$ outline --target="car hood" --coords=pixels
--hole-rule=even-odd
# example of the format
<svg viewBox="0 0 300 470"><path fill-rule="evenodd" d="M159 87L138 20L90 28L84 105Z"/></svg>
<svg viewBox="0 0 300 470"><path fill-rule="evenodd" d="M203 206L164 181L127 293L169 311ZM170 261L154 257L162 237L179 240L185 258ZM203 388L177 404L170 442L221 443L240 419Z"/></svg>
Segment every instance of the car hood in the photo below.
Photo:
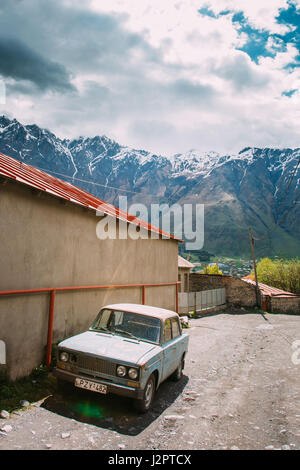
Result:
<svg viewBox="0 0 300 470"><path fill-rule="evenodd" d="M122 362L134 363L136 364L146 354L153 350L159 348L156 345L142 341L138 341L127 337L92 331L88 331L69 338L59 343L59 347L92 355L98 355L105 358Z"/></svg>

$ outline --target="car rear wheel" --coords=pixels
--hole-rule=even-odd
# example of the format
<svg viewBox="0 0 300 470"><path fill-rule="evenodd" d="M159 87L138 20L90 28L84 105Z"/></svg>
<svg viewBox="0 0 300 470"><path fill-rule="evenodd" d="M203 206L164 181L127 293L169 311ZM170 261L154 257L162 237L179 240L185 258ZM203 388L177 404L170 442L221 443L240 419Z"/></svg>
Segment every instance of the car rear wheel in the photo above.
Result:
<svg viewBox="0 0 300 470"><path fill-rule="evenodd" d="M182 378L183 374L184 363L184 359L182 358L177 368L173 374L172 376L172 380L177 381L178 381Z"/></svg>
<svg viewBox="0 0 300 470"><path fill-rule="evenodd" d="M155 393L155 380L154 375L151 375L145 387L143 395L143 398L141 399L136 400L135 403L137 410L142 413L146 413L150 409L153 402L154 397Z"/></svg>

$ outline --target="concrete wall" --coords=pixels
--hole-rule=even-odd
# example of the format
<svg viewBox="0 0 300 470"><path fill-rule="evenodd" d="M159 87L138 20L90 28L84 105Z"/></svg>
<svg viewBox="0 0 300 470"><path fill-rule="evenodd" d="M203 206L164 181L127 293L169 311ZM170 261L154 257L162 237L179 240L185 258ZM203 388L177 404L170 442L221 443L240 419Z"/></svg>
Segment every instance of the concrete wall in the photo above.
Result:
<svg viewBox="0 0 300 470"><path fill-rule="evenodd" d="M177 266L178 249L176 241L159 239L137 240L99 240L96 236L96 226L100 219L93 212L71 203L64 204L58 199L45 193L38 193L24 185L10 181L0 187L0 290L34 289L38 288L108 284L176 282L178 273ZM46 343L49 305L49 294L33 294L35 295L0 296L0 338L6 342L8 371L12 379L28 374L34 367L40 364L44 356ZM142 302L142 293L140 288L123 288L118 290L57 292L55 304L54 333L54 342L85 330L103 305L116 302ZM167 308L175 310L175 286L146 288L146 304Z"/></svg>
<svg viewBox="0 0 300 470"><path fill-rule="evenodd" d="M247 307L254 307L256 304L256 299L255 286L251 285L240 279L229 276L200 274L198 273L191 273L189 279L190 287L190 291L194 291L214 289L225 287L226 289L226 301L228 305Z"/></svg>

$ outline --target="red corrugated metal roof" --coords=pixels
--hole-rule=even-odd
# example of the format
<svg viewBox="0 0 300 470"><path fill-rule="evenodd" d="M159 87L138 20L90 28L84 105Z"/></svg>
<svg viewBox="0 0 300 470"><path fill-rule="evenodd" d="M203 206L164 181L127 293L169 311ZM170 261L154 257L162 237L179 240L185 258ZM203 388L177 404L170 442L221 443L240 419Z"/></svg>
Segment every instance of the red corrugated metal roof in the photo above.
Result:
<svg viewBox="0 0 300 470"><path fill-rule="evenodd" d="M144 221L133 216L73 185L46 173L34 167L19 161L13 158L0 153L0 174L8 178L13 179L21 183L46 192L55 196L96 211L97 209L106 214L135 225L142 227L147 230L164 236L181 242L181 240L166 232Z"/></svg>
<svg viewBox="0 0 300 470"><path fill-rule="evenodd" d="M289 297L293 296L297 297L297 294L294 294L277 288L258 282L258 285L262 295L271 296ZM256 284L254 280L247 278L242 278L242 280L251 284L254 285Z"/></svg>

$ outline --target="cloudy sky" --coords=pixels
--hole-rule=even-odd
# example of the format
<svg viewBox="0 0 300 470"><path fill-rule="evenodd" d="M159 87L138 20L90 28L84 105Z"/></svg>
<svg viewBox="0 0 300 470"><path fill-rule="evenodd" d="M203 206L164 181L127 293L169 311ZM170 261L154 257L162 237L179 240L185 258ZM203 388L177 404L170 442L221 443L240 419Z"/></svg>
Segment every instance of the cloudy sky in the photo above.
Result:
<svg viewBox="0 0 300 470"><path fill-rule="evenodd" d="M0 79L6 90L6 103L0 102L0 113L16 118L25 124L34 123L51 130L61 137L92 136L98 134L105 134L123 144L163 154L183 152L193 148L205 151L236 152L246 146L299 147L300 97L300 0L29 0L0 0Z"/></svg>

